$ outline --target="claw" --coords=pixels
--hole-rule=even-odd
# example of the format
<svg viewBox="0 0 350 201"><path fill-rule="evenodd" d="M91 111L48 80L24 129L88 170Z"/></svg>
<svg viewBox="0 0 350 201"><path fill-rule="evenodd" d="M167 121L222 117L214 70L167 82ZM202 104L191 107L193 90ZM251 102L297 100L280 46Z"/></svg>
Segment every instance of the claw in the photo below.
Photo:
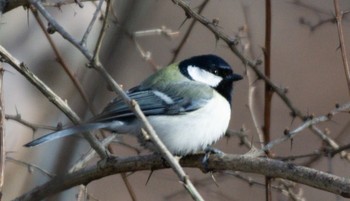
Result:
<svg viewBox="0 0 350 201"><path fill-rule="evenodd" d="M204 149L205 154L202 160L202 163L206 172L209 172L210 171L208 166L208 162L209 160L210 154L215 154L219 156L220 157L222 157L224 154L224 152L223 152L218 149L208 146Z"/></svg>

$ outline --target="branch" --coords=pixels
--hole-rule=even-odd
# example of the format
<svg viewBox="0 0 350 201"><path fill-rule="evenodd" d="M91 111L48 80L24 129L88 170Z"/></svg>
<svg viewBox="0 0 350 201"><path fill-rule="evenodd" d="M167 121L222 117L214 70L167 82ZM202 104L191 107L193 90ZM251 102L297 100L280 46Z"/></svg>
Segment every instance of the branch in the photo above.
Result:
<svg viewBox="0 0 350 201"><path fill-rule="evenodd" d="M348 86L349 93L350 95L350 75L349 64L348 62L346 49L343 31L342 24L343 13L340 11L339 2L338 0L334 0L334 5L336 16L336 20L337 24L338 34L340 45L341 52L344 69Z"/></svg>
<svg viewBox="0 0 350 201"><path fill-rule="evenodd" d="M39 129L54 130L52 131L58 130L59 126L53 127L55 126L49 126L37 124L30 122L26 120L22 119L21 115L18 113L15 115L8 115L10 114L5 115L5 119L8 120L12 120L21 124L24 126L29 128L35 131L38 129Z"/></svg>
<svg viewBox="0 0 350 201"><path fill-rule="evenodd" d="M65 101L64 101L57 95L47 86L34 74L27 68L23 62L20 62L15 58L4 48L0 45L0 60L7 63L17 70L20 73L30 82L46 97L70 119L73 123L78 124L80 123L80 119L77 115L68 105ZM84 133L84 136L90 144L102 158L107 157L107 153L105 149L94 136L90 133Z"/></svg>
<svg viewBox="0 0 350 201"><path fill-rule="evenodd" d="M175 62L181 50L185 44L197 21L198 20L193 19L189 27L184 35L184 36L179 45L173 51L174 54L170 62L171 63ZM209 0L204 0L202 4L199 6L198 10L198 14L201 14L206 6L208 4ZM187 20L187 16L186 19L184 20ZM181 25L183 25L182 23Z"/></svg>
<svg viewBox="0 0 350 201"><path fill-rule="evenodd" d="M28 0L6 0L6 4L3 10L3 14L7 12L11 11L11 10L21 6L26 7L29 5ZM48 2L44 2L43 4L44 6L53 7L60 7L63 5L71 4L75 4L77 2L74 0L63 0L65 1L60 1L56 3ZM94 1L96 0L79 0L79 2L89 2Z"/></svg>
<svg viewBox="0 0 350 201"><path fill-rule="evenodd" d="M87 48L83 46L74 38L60 25L57 22L45 9L39 0L29 0L32 5L40 12L58 33L64 38L71 43L87 58L90 63L90 67L92 67L97 70L113 90L129 107L134 113L137 118L140 122L142 126L150 137L152 141L162 155L169 163L175 172L186 189L194 200L203 200L203 199L194 186L178 162L175 158L169 151L159 138L158 136L135 100L131 100L123 90L120 85L115 82L112 77L98 60L96 61L93 55ZM104 147L100 145L105 151Z"/></svg>
<svg viewBox="0 0 350 201"><path fill-rule="evenodd" d="M2 200L3 190L4 181L5 177L5 144L5 130L4 119L5 121L4 107L3 96L4 98L3 83L3 78L4 70L2 64L0 64L0 201Z"/></svg>
<svg viewBox="0 0 350 201"><path fill-rule="evenodd" d="M222 39L236 56L240 59L242 63L251 68L256 74L258 78L264 80L271 88L282 100L287 106L291 111L292 117L298 117L304 121L308 116L303 114L298 108L294 106L290 99L286 95L286 90L277 86L266 76L262 73L258 67L261 63L261 60L253 61L248 59L238 50L237 45L237 40L227 35L220 30L212 23L206 18L200 15L190 8L188 4L181 0L171 0L176 4L180 6L186 13L188 15L189 15L205 26L207 28L218 38ZM339 145L332 139L330 138L316 126L311 126L310 129L325 142L329 145L334 149L338 149Z"/></svg>
<svg viewBox="0 0 350 201"><path fill-rule="evenodd" d="M271 19L271 0L265 0L265 37L264 58L264 70L265 76L267 76L270 80L271 76L271 28L272 24ZM269 86L267 82L265 82L264 101L264 122L263 129L264 143L265 145L269 143L271 139L270 133L271 121L271 113L272 101L273 91L271 87ZM271 177L270 177L265 176L265 197L266 201L270 201L272 200L271 189ZM266 150L266 153L268 157L270 156L270 152Z"/></svg>
<svg viewBox="0 0 350 201"><path fill-rule="evenodd" d="M56 57L57 62L60 64L71 80L78 91L90 110L92 114L96 114L95 110L93 106L90 102L88 97L84 90L82 85L78 79L76 77L69 66L68 65L63 58L59 50L58 49L56 44L48 33L45 28L45 26L38 14L37 10L32 7L30 7L31 10L38 24L42 30L50 45Z"/></svg>
<svg viewBox="0 0 350 201"><path fill-rule="evenodd" d="M6 158L6 162L11 162L24 166L31 172L33 172L33 170L36 170L46 176L50 178L54 178L55 176L55 175L51 173L46 170L43 169L36 165L23 161L7 156Z"/></svg>
<svg viewBox="0 0 350 201"><path fill-rule="evenodd" d="M350 102L340 106L338 105L337 104L336 108L331 111L326 115L320 116L316 118L312 118L308 120L306 120L299 126L293 130L291 131L286 130L284 136L280 138L274 140L269 143L263 148L257 152L255 153L258 155L271 149L276 145L280 143L293 138L294 137L303 130L310 127L314 127L314 129L316 129L315 125L321 122L327 121L329 120L335 115L342 112L348 112L350 109Z"/></svg>
<svg viewBox="0 0 350 201"><path fill-rule="evenodd" d="M271 177L287 179L293 181L349 198L350 196L350 180L344 177L341 177L317 170L280 161L266 158L257 158L241 155L234 155L228 154L220 158L213 154L208 161L208 168L213 171L232 170L259 174ZM87 185L93 181L107 176L124 172L131 172L147 170L156 170L170 168L159 155L144 155L146 156L118 157L112 157L104 163L100 164L63 176L59 176L50 181L15 199L19 201L40 200L54 194L81 184ZM180 162L183 167L197 168L203 171L206 169L203 165L202 160L203 155L192 155L183 158Z"/></svg>

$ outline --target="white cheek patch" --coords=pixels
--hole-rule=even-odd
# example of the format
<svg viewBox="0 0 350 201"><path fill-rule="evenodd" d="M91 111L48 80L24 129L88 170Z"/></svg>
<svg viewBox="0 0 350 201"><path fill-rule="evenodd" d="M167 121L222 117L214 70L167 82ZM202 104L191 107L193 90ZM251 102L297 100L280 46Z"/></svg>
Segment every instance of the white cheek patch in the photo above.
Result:
<svg viewBox="0 0 350 201"><path fill-rule="evenodd" d="M222 77L215 75L207 71L196 66L189 65L187 69L189 74L193 80L206 84L212 87L216 87L222 81Z"/></svg>

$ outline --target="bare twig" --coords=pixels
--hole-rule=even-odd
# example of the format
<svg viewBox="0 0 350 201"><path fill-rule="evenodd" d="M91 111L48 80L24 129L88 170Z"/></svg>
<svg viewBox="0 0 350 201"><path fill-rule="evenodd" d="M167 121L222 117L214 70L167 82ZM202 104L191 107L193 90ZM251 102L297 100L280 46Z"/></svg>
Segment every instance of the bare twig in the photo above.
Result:
<svg viewBox="0 0 350 201"><path fill-rule="evenodd" d="M89 161L96 155L96 153L94 149L90 149L87 153L82 155L80 159L69 169L68 173L76 172L77 171L84 168ZM111 135L101 141L101 143L103 146L107 146L115 139L117 135Z"/></svg>
<svg viewBox="0 0 350 201"><path fill-rule="evenodd" d="M82 46L86 46L86 42L89 34L90 33L99 13L101 9L104 2L104 0L100 0L98 5L97 6L92 18L92 19L89 24L82 38L81 42L80 42Z"/></svg>
<svg viewBox="0 0 350 201"><path fill-rule="evenodd" d="M271 0L265 0L265 45L263 53L264 51L265 72L264 72L266 77L270 79L271 75ZM264 144L265 144L269 143L270 139L271 114L271 108L273 91L268 83L265 82L265 91L264 98L265 96L264 107L264 124L263 128L264 138Z"/></svg>
<svg viewBox="0 0 350 201"><path fill-rule="evenodd" d="M232 137L230 136L235 136L239 138L240 142L240 145L245 145L246 148L251 149L255 148L251 141L248 138L246 134L246 130L243 126L239 131L234 131L230 129L227 130L225 136Z"/></svg>
<svg viewBox="0 0 350 201"><path fill-rule="evenodd" d="M137 38L148 36L160 35L164 36L169 39L173 39L179 35L179 31L174 31L164 26L160 27L162 28L152 29L146 30L136 31L130 34L128 32L127 34L134 43L138 51L141 55L142 59L149 63L152 67L154 71L156 71L160 69L160 66L156 64L156 63L152 57L152 53L149 51L144 50L143 48L138 41Z"/></svg>
<svg viewBox="0 0 350 201"><path fill-rule="evenodd" d="M22 63L12 56L7 50L0 46L0 55L2 60L10 65L14 68L20 73L30 82L57 107L70 119L73 123L78 124L80 123L80 119L77 115L68 105L65 101L64 101L57 95L47 86L34 74ZM107 152L103 146L99 142L91 133L87 133L84 135L90 144L102 158L107 158Z"/></svg>
<svg viewBox="0 0 350 201"><path fill-rule="evenodd" d="M134 43L136 47L136 48L140 54L142 59L149 63L152 67L154 71L158 71L160 68L155 62L152 57L152 53L149 51L145 51L134 37L131 36L131 39Z"/></svg>
<svg viewBox="0 0 350 201"><path fill-rule="evenodd" d="M173 39L179 35L179 31L174 31L164 26L160 27L162 28L153 29L138 31L133 32L132 35L134 38L137 37L153 36L156 35L162 35L170 39Z"/></svg>
<svg viewBox="0 0 350 201"><path fill-rule="evenodd" d="M187 41L188 38L193 29L195 24L196 24L197 20L193 19L189 27L186 31L186 32L183 37L183 38L177 48L174 49L174 53L173 57L170 62L171 63L175 62L181 50ZM199 6L198 10L198 14L201 14L206 6L208 4L209 0L204 0L204 2Z"/></svg>
<svg viewBox="0 0 350 201"><path fill-rule="evenodd" d="M321 122L327 121L329 120L335 115L339 113L341 113L345 111L349 111L350 109L350 103L346 103L346 104L339 106L338 106L327 114L328 115L325 115L310 119L306 121L302 124L293 130L291 131L285 131L285 135L282 137L272 141L269 143L261 150L259 151L264 151L269 150L274 146L294 137L299 133L306 128L313 126ZM319 129L315 127L314 127L314 129ZM332 145L335 146L335 144ZM338 145L337 145L338 147L340 146Z"/></svg>
<svg viewBox="0 0 350 201"><path fill-rule="evenodd" d="M40 0L30 0L29 2L41 13L56 31L59 32L62 37L67 40L79 50L89 61L92 59L92 55L86 47L81 45L79 41L73 37L53 18L49 12L47 12Z"/></svg>
<svg viewBox="0 0 350 201"><path fill-rule="evenodd" d="M103 39L105 35L107 27L107 22L109 15L110 9L112 8L111 5L111 1L109 0L107 0L106 3L107 4L106 7L105 15L102 26L100 30L100 32L98 38L96 42L95 47L93 54L93 57L90 59L94 61L100 62L99 59L99 55L102 44Z"/></svg>
<svg viewBox="0 0 350 201"><path fill-rule="evenodd" d="M55 176L55 175L33 164L29 163L16 159L12 157L7 156L6 159L7 162L10 162L18 164L27 167L29 171L33 171L33 169L34 169L46 176L50 178L56 177Z"/></svg>
<svg viewBox="0 0 350 201"><path fill-rule="evenodd" d="M246 68L246 74L248 82L248 102L247 106L259 139L259 143L262 148L264 145L264 139L262 127L260 123L259 123L257 111L256 111L254 102L256 93L257 78L255 73L250 68ZM240 31L241 35L245 33L246 37L246 40L244 41L241 40L242 47L245 54L249 54L253 59L255 56L253 50L251 47L251 42L252 38L248 19L248 7L242 4L241 2L242 9L244 14L245 22L245 26L244 24ZM239 34L238 37L242 38Z"/></svg>
<svg viewBox="0 0 350 201"><path fill-rule="evenodd" d="M3 92L4 94L3 87L3 77L4 71L3 66L0 62L0 201L2 200L3 190L4 181L5 177L5 152L5 126L4 122L5 118L4 109L4 102L3 96L4 98Z"/></svg>
<svg viewBox="0 0 350 201"><path fill-rule="evenodd" d="M38 129L55 130L59 129L58 128L56 125L56 127L43 125L33 123L23 119L22 118L20 114L15 114L17 115L5 115L5 119L8 120L12 120L17 122L35 131Z"/></svg>
<svg viewBox="0 0 350 201"><path fill-rule="evenodd" d="M211 170L219 171L224 170L230 170L241 171L260 174L276 178L283 178L336 194L345 197L350 197L350 181L348 178L336 176L328 173L313 169L271 159L265 158L257 158L240 155L234 155L228 154L223 157L219 157L215 155L209 158L207 167ZM130 172L144 170L156 170L168 167L159 155L147 155L143 156L138 156L111 158L103 164L96 165L73 173L58 177L38 187L14 200L26 201L31 200L39 200L51 195L80 184L87 184L92 181L106 176L123 172ZM198 168L205 170L202 160L203 155L192 155L181 159L181 166L186 167Z"/></svg>
<svg viewBox="0 0 350 201"><path fill-rule="evenodd" d="M189 5L182 0L171 0L176 4L180 6L186 13L198 21L211 31L215 36L223 40L236 56L240 59L242 63L251 68L256 74L258 78L264 80L271 88L281 99L287 106L291 111L292 117L298 117L304 121L304 120L308 118L308 115L304 115L298 108L294 106L290 99L286 95L286 90L276 85L267 77L262 73L258 67L261 61L257 60L258 61L252 61L248 59L240 52L236 46L237 40L227 35L212 24L210 20L200 15L191 9ZM328 137L325 133L315 126L311 126L310 129L319 137L325 142L330 145L333 149L337 149L339 146L334 140Z"/></svg>
<svg viewBox="0 0 350 201"><path fill-rule="evenodd" d="M271 0L265 0L265 37L264 58L265 65L264 72L266 77L270 79L271 75L271 23L272 25L271 18ZM264 122L263 129L264 143L265 145L269 143L270 141L271 113L272 101L273 91L271 87L265 81L264 104ZM271 178L266 176L265 179L265 197L266 201L270 201L272 200L271 189ZM270 152L268 150L266 153L268 157L270 156Z"/></svg>
<svg viewBox="0 0 350 201"><path fill-rule="evenodd" d="M12 10L13 9L21 6L26 7L29 5L28 0L14 0L16 1L9 0L11 1L6 1L6 3L5 7L3 11L3 13L5 13ZM75 0L66 0L62 1L56 1L58 2L51 1L43 2L43 5L49 7L58 7L58 8L64 5L75 3ZM82 2L89 2L94 0L79 0L80 4Z"/></svg>
<svg viewBox="0 0 350 201"><path fill-rule="evenodd" d="M35 18L46 37L53 51L56 56L57 62L62 66L64 70L67 74L77 89L80 94L82 98L85 102L89 108L92 113L95 114L95 110L93 106L90 102L88 97L85 92L81 84L77 79L74 74L70 69L66 63L57 47L57 46L45 29L45 26L38 14L37 10L32 7L30 7L33 14Z"/></svg>
<svg viewBox="0 0 350 201"><path fill-rule="evenodd" d="M347 53L345 43L342 25L342 22L343 14L340 9L339 2L338 0L335 0L333 1L336 15L337 26L341 52L342 56L342 58L345 74L348 86L349 94L350 96L350 72L349 65L347 57Z"/></svg>
<svg viewBox="0 0 350 201"><path fill-rule="evenodd" d="M99 34L95 47L91 61L97 61L97 63L100 63L99 56L100 51L103 39L105 35L107 27L107 23L111 6L111 2L112 1L108 0L106 1L106 5L105 16L103 22L102 27ZM102 0L101 0L97 6L94 15L84 36L81 42L82 46L86 47L86 40L89 33L90 32L99 12L104 1ZM125 184L130 196L133 201L137 201L136 196L125 174L126 173L121 173L121 176L124 183ZM76 168L78 167L82 168L84 167L86 162L91 159L94 155L94 151L92 150L89 154L85 155L84 159L85 163L84 162L77 166L73 166ZM106 142L106 140L111 139L109 138L105 140L104 141L104 145L108 145L107 147L110 153L114 154L114 152L111 146L110 147L110 142ZM84 190L86 188L80 188L80 190ZM104 133L102 133L103 137L105 137ZM84 192L79 193L83 195Z"/></svg>

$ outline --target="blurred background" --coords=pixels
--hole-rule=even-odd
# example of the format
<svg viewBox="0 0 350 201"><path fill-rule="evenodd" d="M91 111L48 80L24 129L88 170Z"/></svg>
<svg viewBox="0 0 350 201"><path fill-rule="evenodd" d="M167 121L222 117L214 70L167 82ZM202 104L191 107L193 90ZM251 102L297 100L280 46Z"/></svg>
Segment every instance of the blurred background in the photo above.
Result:
<svg viewBox="0 0 350 201"><path fill-rule="evenodd" d="M168 65L173 59L180 61L191 56L210 53L221 56L231 64L235 72L245 75L245 79L235 84L233 103L233 110L230 129L237 131L243 128L249 140L259 148L260 144L248 105L249 87L256 87L253 98L253 113L258 121L258 125L263 126L264 85L262 81L247 78L247 68L231 51L223 41L217 40L209 30L199 23L195 24L183 46L175 57L174 51L178 48L191 24L193 19L186 19L185 12L171 1L161 1L157 0L139 1L116 0L112 3L113 11L108 20L108 27L102 46L100 59L116 81L126 89L136 85L158 68ZM334 22L334 8L333 1L325 0L307 0L303 1L283 0L274 0L272 4L272 31L271 80L278 86L288 88L287 95L293 104L305 114L317 116L326 114L334 108L336 103L343 104L350 100L339 45L337 28ZM32 164L50 173L58 175L63 174L79 160L81 156L89 150L89 144L80 137L69 137L28 149L22 147L25 143L51 131L43 129L34 130L12 120L6 120L6 148L8 159L6 163L6 169L3 200L10 200L51 179L28 164ZM30 10L19 7L2 15L0 19L0 44L19 60L24 62L34 73L73 108L82 119L88 119L92 114L71 80L58 62L54 53L37 21ZM238 47L246 57L252 60L263 60L263 54L265 26L265 2L253 0L209 0L201 14L210 20L214 19L218 21L218 29L228 35L239 39ZM56 126L60 122L64 127L72 124L65 115L61 112L21 75L10 66L4 63L6 70L4 84L5 112L9 115L19 114L21 118L34 124ZM218 187L208 174L204 174L198 169L185 169L203 197L207 200L265 200L265 189L263 185L252 184L234 175L220 173L215 174ZM93 106L99 112L115 96L97 72L86 67L87 61L75 47L61 37L58 33L50 34L63 59L83 88ZM130 174L128 178L138 200L192 200L171 170L162 170L154 172L147 185L145 184L151 171L143 171ZM46 8L69 33L80 40L90 22L98 2L84 2L82 8L75 4ZM132 200L120 175L113 175L88 184L89 200ZM309 130L304 130L292 141L281 143L272 150L272 154L277 157L293 156L312 153L323 148L324 142ZM272 101L271 138L275 139L282 136L286 128L293 129L303 122L299 119L293 119L287 106L278 96L274 95ZM306 164L313 168L345 177L349 176L349 161L338 156L327 158L322 155L313 161L309 156L295 161L296 164ZM331 121L319 124L319 128L326 131L339 145L349 144L349 114L337 114ZM336 195L298 184L294 192L307 200L344 200ZM222 138L214 146L228 153L243 154L249 151L247 147L241 146L238 137ZM76 200L78 188L73 188L48 198L47 200ZM125 156L138 154L135 149L116 143L112 144L115 154ZM93 50L102 24L101 20L95 24L87 42L89 49ZM343 24L346 47L350 47L350 16L345 14ZM143 150L141 154L149 153L137 145L136 139L124 136L118 140ZM172 37L161 34L144 35L146 30L168 29ZM257 182L264 183L264 176L242 173L238 176L248 177ZM273 190L273 200L292 200L277 190ZM187 2L196 12L202 5L203 1L195 0ZM341 8L344 12L350 9L350 1L340 1ZM137 32L140 36L131 38ZM46 27L47 22L41 17ZM143 54L149 55L146 60ZM260 65L262 72L264 66Z"/></svg>

